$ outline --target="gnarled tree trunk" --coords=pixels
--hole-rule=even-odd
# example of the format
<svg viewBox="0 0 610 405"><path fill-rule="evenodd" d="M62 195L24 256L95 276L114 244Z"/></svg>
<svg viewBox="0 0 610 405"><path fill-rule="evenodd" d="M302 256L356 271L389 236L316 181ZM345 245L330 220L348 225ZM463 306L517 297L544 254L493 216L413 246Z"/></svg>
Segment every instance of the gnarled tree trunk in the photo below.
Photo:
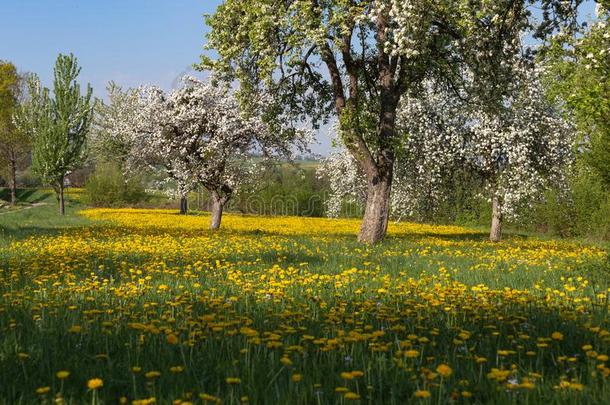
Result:
<svg viewBox="0 0 610 405"><path fill-rule="evenodd" d="M502 235L502 208L499 196L494 193L492 200L492 220L490 234L490 242L497 242L501 241Z"/></svg>
<svg viewBox="0 0 610 405"><path fill-rule="evenodd" d="M182 215L186 215L188 211L188 200L186 196L181 196L180 199L180 214Z"/></svg>
<svg viewBox="0 0 610 405"><path fill-rule="evenodd" d="M389 218L390 196L392 177L391 172L384 175L374 174L368 176L367 197L365 211L358 239L360 242L374 244L382 240L385 236L387 230Z"/></svg>
<svg viewBox="0 0 610 405"><path fill-rule="evenodd" d="M224 206L225 203L224 198L220 197L216 192L212 192L212 206L210 228L212 230L216 230L220 228Z"/></svg>

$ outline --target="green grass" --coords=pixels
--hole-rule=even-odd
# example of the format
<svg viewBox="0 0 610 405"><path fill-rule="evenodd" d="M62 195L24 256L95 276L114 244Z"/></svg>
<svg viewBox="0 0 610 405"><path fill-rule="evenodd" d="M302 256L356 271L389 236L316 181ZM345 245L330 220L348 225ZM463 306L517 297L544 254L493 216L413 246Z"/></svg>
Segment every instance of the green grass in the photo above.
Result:
<svg viewBox="0 0 610 405"><path fill-rule="evenodd" d="M88 225L92 222L81 216L76 215L76 212L84 207L80 201L80 193L74 193L69 188L66 192L66 217L61 217L58 212L58 204L54 192L49 189L19 189L17 194L18 202L15 208L0 209L0 245L5 245L12 240L24 238L31 235L50 234L55 234L69 228ZM8 189L1 189L0 194L0 199L10 200Z"/></svg>
<svg viewBox="0 0 610 405"><path fill-rule="evenodd" d="M420 232L416 226L392 234L383 244L372 247L358 245L354 235L334 233L333 220L226 216L221 233L208 232L206 215L179 216L172 213L119 212L114 214L116 221L124 217L132 221L121 224L94 221L74 214L82 205L72 200L66 218L58 217L53 195L41 199L49 204L0 216L0 228L7 229L0 251L0 404L50 403L58 393L68 403L117 403L121 397L131 400L155 397L158 403L203 402L199 395L205 393L222 398L224 403L237 404L244 395L254 404L402 404L406 403L581 404L609 403L610 386L598 365L606 362L587 355L586 344L599 354L610 354L608 300L596 297L609 288L608 259L600 247L515 235L498 245L488 244L486 232L447 232L438 226ZM511 374L499 383L486 375L494 368L509 370ZM453 373L445 378L431 375L442 362L451 366ZM86 389L88 379L102 377L105 386L94 392ZM339 386L359 394L361 400L351 401L335 391ZM527 377L534 379L534 389L510 385L513 379L522 385ZM430 391L432 398L419 400L413 394L417 389ZM55 375L59 370L70 370L71 376L62 383ZM340 373L355 370L365 375L345 380ZM419 351L414 360L403 355L408 348ZM226 377L240 377L241 384L227 384ZM146 378L145 372L160 371L160 377ZM560 331L564 338L554 341L551 333ZM37 394L35 389L49 386L49 393ZM185 369L178 374L169 370L177 365ZM291 380L296 373L303 377L298 383ZM255 330L258 336L247 336L248 328ZM237 226L250 220L246 230ZM478 365L475 356L487 358Z"/></svg>

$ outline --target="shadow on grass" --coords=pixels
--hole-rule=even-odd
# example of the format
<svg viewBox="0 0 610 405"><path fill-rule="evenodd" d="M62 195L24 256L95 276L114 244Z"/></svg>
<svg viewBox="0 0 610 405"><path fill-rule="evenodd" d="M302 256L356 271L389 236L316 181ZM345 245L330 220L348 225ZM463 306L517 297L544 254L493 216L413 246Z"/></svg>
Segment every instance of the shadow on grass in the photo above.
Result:
<svg viewBox="0 0 610 405"><path fill-rule="evenodd" d="M369 310L370 305L355 297L346 301L346 313L333 314L331 323L311 313L327 314L329 309L311 301L316 310L291 319L281 315L282 307L256 299L256 295L244 294L234 303L231 321L237 320L237 329L246 318L249 326L261 332L293 327L301 332L281 337L284 345L301 344L300 336L307 334L332 338L342 335L356 317L374 330L385 329L378 341L394 348L396 341L406 341L409 333L428 335L425 331L434 330L433 345L426 347L426 353L450 364L454 371L453 379L478 383L477 403L516 403L514 397L508 396L513 401L498 401L502 391L484 374L493 367L504 368L506 363L517 364L520 370L544 373L545 378L538 384L549 389L566 371L556 363L556 353L582 353L581 345L599 341L597 336L586 327L586 320L563 315L559 309L547 306L542 302L526 304L503 302L493 306L477 307L469 299L461 311L463 316L456 317L439 308L429 307L428 311L409 311L410 315L403 315L398 310L392 324L404 327L394 330L388 327L388 319ZM129 328L128 319L146 323L148 319L162 318L170 307L173 319L191 321L210 314L226 315L224 307L211 307L194 294L186 294L182 291L171 290L161 293L152 291L145 297L131 299L112 311L103 311L93 320L84 310L97 310L103 302L88 300L81 294L75 294L60 306L60 310L70 304L79 309L66 317L49 314L41 321L32 318L32 309L24 303L9 306L5 315L18 320L23 345L31 357L28 362L17 362L13 346L4 342L2 355L8 360L0 363L0 372L6 379L0 388L0 396L17 404L27 392L34 404L36 387L48 379L49 370L41 369L40 364L50 364L49 369L87 370L88 375L111 375L100 394L108 402L130 391L131 384L129 342L144 333L146 337L138 347L143 354L139 364L149 370L161 370L183 359L164 342L166 336ZM289 403L295 396L286 383L273 387L287 397L286 401L268 401L275 394L267 390L276 379L279 366L274 352L261 346L247 363L233 361L244 347L241 335L218 335L214 338L194 339L189 354L189 367L195 370L206 369L206 374L183 373L180 381L191 389L204 381L208 390L228 395L225 379L229 371L243 378L243 385L251 387L268 387L250 391L253 403ZM405 382L404 370L388 366L395 351L377 352L368 348L368 343L354 342L345 345L355 353L351 367L380 377L372 380L375 403L412 403L415 387ZM302 403L316 403L316 398L334 398L336 387L344 384L337 370L345 369L347 356L322 354L314 346L305 344L304 353L316 365L307 369L305 377L313 381L325 381L315 394L311 389L300 392ZM583 395L605 395L594 391L595 380L587 371L587 357L577 355L571 367L589 388ZM472 335L470 342L477 342L476 354L487 359L484 365L477 365L466 347L455 343L456 333L463 330ZM160 398L176 398L185 388L168 382L158 385ZM552 331L560 331L564 337L545 350L536 349L536 337L548 338ZM522 345L518 355L505 359L498 356L498 348L513 349L517 343ZM378 303L391 308L400 305L412 306L412 298L405 297L405 301ZM607 312L593 313L591 319L606 327ZM70 326L76 324L85 325L82 338L68 332ZM113 362L94 361L102 345ZM113 323L112 333L102 333L102 321ZM171 300L178 293L182 298L181 305L175 306ZM524 355L526 350L535 350L535 362ZM18 373L22 368L31 377L27 380L21 379ZM596 398L575 403L607 403ZM72 391L77 384L67 379L67 388ZM515 335L527 335L527 340L516 341ZM78 339L78 351L69 345ZM0 341L11 342L7 333ZM442 397L438 402L449 403L449 398ZM82 388L71 395L84 395ZM86 381L77 380L81 388ZM10 387L20 387L11 392Z"/></svg>
<svg viewBox="0 0 610 405"><path fill-rule="evenodd" d="M37 203L48 200L53 196L53 192L44 191L37 189L17 189L16 194L18 204L19 203L28 203L32 204ZM0 199L10 201L10 190L5 188L0 190Z"/></svg>

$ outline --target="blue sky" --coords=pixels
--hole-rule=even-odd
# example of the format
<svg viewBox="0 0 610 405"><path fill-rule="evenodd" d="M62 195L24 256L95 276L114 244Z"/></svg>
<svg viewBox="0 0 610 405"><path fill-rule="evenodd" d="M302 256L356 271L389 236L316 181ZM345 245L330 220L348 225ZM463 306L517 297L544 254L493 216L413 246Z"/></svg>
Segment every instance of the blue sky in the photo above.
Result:
<svg viewBox="0 0 610 405"><path fill-rule="evenodd" d="M75 53L82 67L82 80L91 83L97 96L103 96L107 82L113 80L125 86L135 86L145 83L156 84L169 89L177 77L197 62L201 53L206 29L202 14L213 12L221 0L53 0L2 0L0 32L0 58L10 60L22 70L38 73L45 84L50 84L53 65L58 53Z"/></svg>
<svg viewBox="0 0 610 405"><path fill-rule="evenodd" d="M51 85L53 66L58 53L75 53L82 67L81 80L92 84L96 96L104 97L106 84L112 80L126 87L133 87L143 84L155 84L167 89L172 88L180 75L191 70L202 52L206 29L203 19L204 14L213 12L222 0L0 0L2 19L0 26L0 59L12 61L20 70L38 73L45 85ZM313 148L314 152L322 153L328 150L329 145L327 137L323 134L319 136L322 144ZM589 0L583 8L584 14L592 14L594 9L593 1Z"/></svg>

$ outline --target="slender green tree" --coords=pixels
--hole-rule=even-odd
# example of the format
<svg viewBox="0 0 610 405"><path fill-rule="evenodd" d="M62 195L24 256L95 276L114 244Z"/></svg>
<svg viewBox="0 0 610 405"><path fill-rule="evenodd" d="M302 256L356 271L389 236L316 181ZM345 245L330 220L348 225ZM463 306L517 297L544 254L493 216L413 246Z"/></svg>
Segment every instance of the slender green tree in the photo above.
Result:
<svg viewBox="0 0 610 405"><path fill-rule="evenodd" d="M17 186L16 175L18 167L24 160L30 150L30 141L26 133L20 131L14 123L14 115L18 107L21 98L23 94L24 77L18 73L16 68L12 63L0 61L0 164L3 170L7 169L8 178L10 186L10 198L11 205L16 205L16 190Z"/></svg>
<svg viewBox="0 0 610 405"><path fill-rule="evenodd" d="M68 55L60 54L57 59L54 74L53 96L48 88L41 87L39 79L35 76L30 79L30 96L28 102L24 103L17 115L18 126L23 130L31 134L33 141L32 163L34 171L47 183L52 186L57 195L60 214L65 215L64 192L65 180L67 175L79 166L83 159L87 134L89 130L93 113L92 104L92 89L88 84L85 94L81 94L81 86L76 82L81 69L78 65L77 60L72 54Z"/></svg>

